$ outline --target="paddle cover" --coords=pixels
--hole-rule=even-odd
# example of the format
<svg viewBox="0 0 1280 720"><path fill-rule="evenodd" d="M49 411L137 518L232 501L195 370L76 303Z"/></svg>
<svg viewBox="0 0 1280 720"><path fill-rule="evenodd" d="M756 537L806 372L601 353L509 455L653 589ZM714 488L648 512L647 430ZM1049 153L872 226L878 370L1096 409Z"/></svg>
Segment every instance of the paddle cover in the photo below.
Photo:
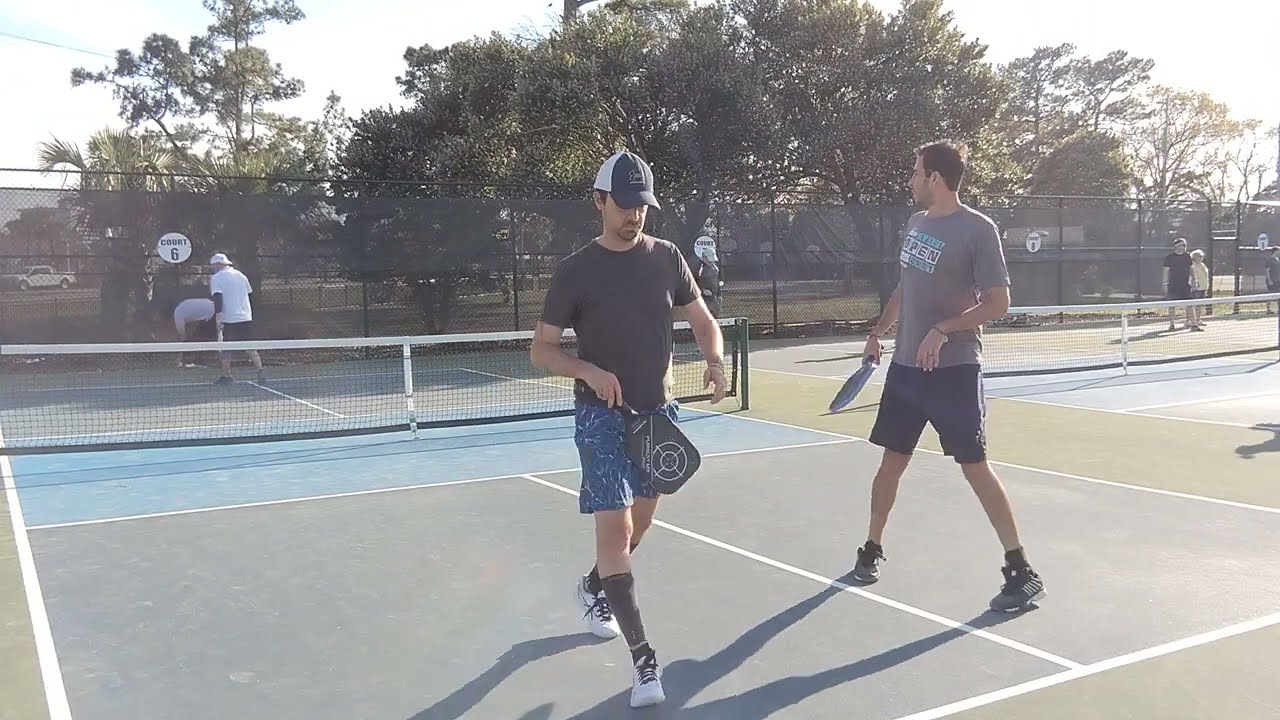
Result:
<svg viewBox="0 0 1280 720"><path fill-rule="evenodd" d="M626 449L629 457L640 472L651 480L660 494L675 494L700 468L701 458L697 449L673 421L663 413L639 414L627 412Z"/></svg>
<svg viewBox="0 0 1280 720"><path fill-rule="evenodd" d="M829 411L837 412L848 406L858 395L874 373L878 363L874 357L868 355L863 361L859 369L846 380L829 405Z"/></svg>

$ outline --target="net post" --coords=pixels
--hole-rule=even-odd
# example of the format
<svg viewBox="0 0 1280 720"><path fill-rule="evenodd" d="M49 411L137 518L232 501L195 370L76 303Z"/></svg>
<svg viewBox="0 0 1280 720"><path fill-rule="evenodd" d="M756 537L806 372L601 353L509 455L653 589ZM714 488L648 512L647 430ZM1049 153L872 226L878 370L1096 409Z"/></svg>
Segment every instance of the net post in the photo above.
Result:
<svg viewBox="0 0 1280 720"><path fill-rule="evenodd" d="M418 431L413 393L413 379L411 353L411 344L402 342L402 350L405 396L410 429L416 440L418 436Z"/></svg>
<svg viewBox="0 0 1280 720"><path fill-rule="evenodd" d="M1129 339L1128 324L1128 310L1121 309L1121 362L1124 374L1128 375L1128 343Z"/></svg>

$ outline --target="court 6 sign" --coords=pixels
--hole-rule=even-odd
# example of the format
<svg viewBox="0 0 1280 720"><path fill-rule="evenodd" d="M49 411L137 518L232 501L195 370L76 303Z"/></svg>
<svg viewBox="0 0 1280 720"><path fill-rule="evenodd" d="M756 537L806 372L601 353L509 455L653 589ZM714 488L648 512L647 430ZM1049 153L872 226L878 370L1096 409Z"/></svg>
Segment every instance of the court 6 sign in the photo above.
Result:
<svg viewBox="0 0 1280 720"><path fill-rule="evenodd" d="M192 255L192 243L185 235L173 231L162 236L157 245L157 252L164 261L174 264L185 262Z"/></svg>

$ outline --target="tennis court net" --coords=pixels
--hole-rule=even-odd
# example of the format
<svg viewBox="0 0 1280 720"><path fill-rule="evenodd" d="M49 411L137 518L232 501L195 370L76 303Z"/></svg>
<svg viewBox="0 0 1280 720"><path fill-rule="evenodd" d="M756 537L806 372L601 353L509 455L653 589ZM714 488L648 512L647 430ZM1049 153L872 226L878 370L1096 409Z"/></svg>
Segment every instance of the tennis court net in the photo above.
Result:
<svg viewBox="0 0 1280 720"><path fill-rule="evenodd" d="M533 368L529 355L533 332L430 336L267 341L0 346L0 427L6 454L314 438L539 419L569 415L573 410L573 380ZM702 354L688 322L675 323L672 393L682 403L708 399ZM748 326L744 318L719 321L724 338L728 395L747 407L746 365ZM233 360L234 383L220 384L222 353ZM576 354L576 336L571 330L562 337L562 350ZM249 350L257 352L264 370L257 372Z"/></svg>
<svg viewBox="0 0 1280 720"><path fill-rule="evenodd" d="M1280 314L1276 314L1280 293L1187 300L1010 308L1004 318L985 327L983 337L984 374L992 377L1118 368L1241 355L1247 355L1280 353Z"/></svg>

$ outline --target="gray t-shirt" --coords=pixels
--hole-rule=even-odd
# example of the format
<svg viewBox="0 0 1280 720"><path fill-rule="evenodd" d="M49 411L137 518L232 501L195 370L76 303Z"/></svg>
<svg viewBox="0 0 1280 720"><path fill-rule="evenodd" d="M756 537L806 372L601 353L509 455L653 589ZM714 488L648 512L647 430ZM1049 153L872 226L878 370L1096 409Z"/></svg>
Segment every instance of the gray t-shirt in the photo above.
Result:
<svg viewBox="0 0 1280 720"><path fill-rule="evenodd" d="M919 345L935 324L959 315L976 304L981 290L1011 284L998 230L994 221L963 204L957 211L942 217L931 217L922 211L909 218L900 257L901 272L899 309L893 362L914 368ZM983 352L979 330L952 333L940 352L939 367L980 363Z"/></svg>
<svg viewBox="0 0 1280 720"><path fill-rule="evenodd" d="M673 308L685 306L698 299L698 288L694 277L681 252L671 243L645 234L630 251L612 251L593 241L561 261L555 269L545 300L541 320L549 325L574 329L577 336L577 357L616 375L625 401L636 411L658 409L672 398ZM599 402L584 384L576 383L576 391L583 400Z"/></svg>
<svg viewBox="0 0 1280 720"><path fill-rule="evenodd" d="M1267 283L1268 287L1280 290L1280 254L1272 254L1266 261L1265 265L1267 272Z"/></svg>

